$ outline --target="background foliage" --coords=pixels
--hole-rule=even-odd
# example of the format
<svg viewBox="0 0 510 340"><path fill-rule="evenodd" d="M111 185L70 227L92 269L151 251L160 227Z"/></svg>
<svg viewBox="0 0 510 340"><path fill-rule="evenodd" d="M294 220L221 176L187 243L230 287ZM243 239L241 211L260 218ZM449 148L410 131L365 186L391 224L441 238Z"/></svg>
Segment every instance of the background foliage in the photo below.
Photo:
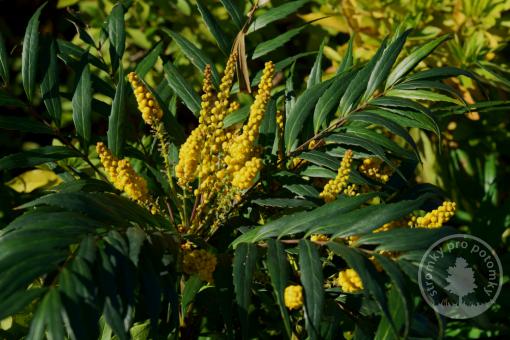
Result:
<svg viewBox="0 0 510 340"><path fill-rule="evenodd" d="M126 331L143 333L158 316L151 315L152 303L174 306L171 288L178 284L174 273L169 273L157 288L138 268L157 274L160 268L151 268L155 258L168 257L165 267L178 255L166 252L174 240L167 235L139 230L146 225L169 228L164 221L148 214L132 204L129 222L114 209L103 211L105 206L114 207L131 203L115 196L85 193L113 190L100 181L66 184L71 172L82 178L97 176L98 161L90 146L110 129L111 108L122 78L117 71L115 54L124 56L120 61L124 70L137 70L168 105L165 109L183 127L169 132L178 146L198 121L190 112L197 109L196 95L186 99L168 82L169 72L178 72L196 93L200 92L203 66L210 61L220 72L244 20L228 12L220 1L126 1L126 12L118 14L125 23L125 32L120 28L113 1L50 1L41 11L38 20L32 16L42 3L20 1L15 3L24 18L4 16L0 20L3 60L8 60L0 66L4 85L0 93L1 106L7 106L0 117L0 157L45 146L37 161L7 158L1 159L0 224L11 229L30 222L31 216L27 214L11 223L23 211L12 209L28 202L28 206L51 205L51 195L37 201L32 200L64 181L59 188L67 197L59 198L58 211L41 211L52 223L38 225L39 232L62 225L60 242L80 243L70 271L81 272L97 246L101 266L98 273L104 294L105 308L111 308L110 320L101 319L101 335L114 331L118 335L132 320L122 319L134 305L129 299L109 300L119 290L123 292L160 289L164 300L150 299L135 309L141 311L136 320L147 320ZM480 236L496 249L508 273L508 230L510 223L510 202L508 198L508 89L507 70L508 1L355 1L312 1L272 1L264 4L256 13L245 40L251 80L269 57L282 66L277 90L302 93L309 82L319 48L322 54L323 80L331 79L346 58L349 38L352 34L352 52L357 62L369 61L389 33L415 27L403 48L406 53L447 32L453 36L418 66L418 70L440 66L459 67L471 71L476 77L449 78L445 91L463 105L437 102L430 106L443 133L441 142L433 132L410 128L423 164L416 173L416 183L434 183L460 206L454 224L455 228ZM439 321L436 327L425 311L412 322L415 332L432 336L443 326L446 335L476 338L505 334L508 317L504 312L508 299L508 289L503 289L498 304L486 315L468 322ZM134 98L126 94L123 153L132 158L135 168L145 174L153 191L161 190L158 180L144 164L155 166L159 161L155 144L135 109ZM38 310L41 325L50 331L63 320L51 320L60 302L71 308L79 299L92 300L85 289L65 302L46 288L55 279L51 275L31 284L32 296L23 295L29 302L45 294ZM265 290L272 285L278 292L278 281L267 282L255 277L256 300L249 297L237 302L248 310L252 321L264 315L268 326L276 320L281 323L278 309L266 310L269 297ZM312 277L311 282L302 281L307 291L312 290L314 273L306 274L310 264L327 254L317 253L308 241L300 241L298 252L302 277ZM234 299L233 283L217 281L219 292L204 288L198 295L190 315L201 309L209 299ZM29 305L25 312L15 317L14 324L1 336L14 338L27 332L34 309ZM254 245L242 244L236 248L234 269L251 261L254 268L259 266ZM96 243L86 234L98 228L96 219L116 225L126 231L118 234L113 230ZM55 252L51 257L18 264L20 273L34 267L46 274L43 263L60 263L63 255ZM38 57L31 61L35 53L22 54L31 23L39 35ZM96 338L97 333L87 334L87 312L70 318L77 331ZM189 317L196 322L206 323L199 327L206 334L216 333L222 321ZM368 315L380 313L369 302L348 296L349 302ZM279 207L295 211L290 202L264 202L261 196L258 206L272 213ZM74 213L84 204L103 215L81 221ZM73 124L73 112L91 112L91 127ZM222 254L218 277L231 277L229 254ZM62 271L59 280L63 291L79 284L72 275ZM283 250L280 244L267 240L267 251L276 262ZM112 286L110 279L118 275L140 278L139 287L129 287L130 280L120 280ZM192 301L201 284L188 280L184 293ZM79 97L88 97L89 81L93 90L92 108L80 107ZM248 322L230 310L220 310L236 325ZM257 19L269 13L278 19L263 27L257 27ZM336 168L326 166L308 167L308 174L314 171L330 175ZM345 249L333 249L349 262L362 261ZM360 327L345 317L340 324L358 334ZM232 1L241 13L247 13L252 5L244 1ZM7 288L2 293L9 305L20 297ZM399 304L397 286L388 293L389 304ZM234 273L234 280L251 281L252 272ZM285 328L286 311L283 326L259 336L273 336ZM1 280L14 287L15 271ZM243 92L238 100L246 107L252 99ZM168 320L160 335L171 331L175 320ZM187 47L188 40L198 48L200 55ZM286 5L277 16L270 8ZM235 122L244 120L247 113L239 112ZM20 68L27 63L38 66L33 70ZM338 316L326 305L328 318ZM289 88L288 78L295 79L296 88ZM125 260L130 256L137 265L135 269ZM269 272L278 264L264 263ZM419 301L408 301L420 312ZM45 160L58 161L33 168ZM77 222L71 227L65 224L71 218ZM50 78L54 66L58 80ZM167 319L175 317L175 312L168 312ZM168 126L172 129L178 126L169 121ZM291 137L285 141L289 149ZM309 154L309 162L317 161Z"/></svg>

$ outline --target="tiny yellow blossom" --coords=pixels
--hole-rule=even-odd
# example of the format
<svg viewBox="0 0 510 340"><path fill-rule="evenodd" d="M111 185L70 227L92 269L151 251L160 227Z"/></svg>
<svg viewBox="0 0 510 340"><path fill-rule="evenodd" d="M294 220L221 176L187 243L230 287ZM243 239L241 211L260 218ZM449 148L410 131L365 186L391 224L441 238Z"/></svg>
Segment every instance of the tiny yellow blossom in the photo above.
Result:
<svg viewBox="0 0 510 340"><path fill-rule="evenodd" d="M154 129L161 120L163 115L163 111L159 105L157 101L152 94L134 72L128 73L128 79L131 84L133 88L136 99L138 106L139 111L142 113L142 117L146 124L150 125Z"/></svg>
<svg viewBox="0 0 510 340"><path fill-rule="evenodd" d="M409 226L413 226L421 228L439 228L443 226L449 219L455 215L456 205L454 202L446 201L436 209L428 213L421 217L413 217L411 221L409 222Z"/></svg>
<svg viewBox="0 0 510 340"><path fill-rule="evenodd" d="M312 236L311 234L310 240L313 242L327 242L329 241L329 237L325 235L321 234L313 234Z"/></svg>
<svg viewBox="0 0 510 340"><path fill-rule="evenodd" d="M353 155L352 150L347 150L345 153L340 165L336 178L329 181L325 186L323 190L320 194L320 197L324 199L326 202L330 202L336 199L337 195L344 190L347 184L349 177L351 168L352 160Z"/></svg>
<svg viewBox="0 0 510 340"><path fill-rule="evenodd" d="M337 279L337 285L341 287L341 289L345 292L351 293L359 291L363 289L363 284L357 272L353 269L349 268L340 272Z"/></svg>
<svg viewBox="0 0 510 340"><path fill-rule="evenodd" d="M387 183L392 173L392 169L384 164L380 159L376 158L368 158L363 160L363 163L359 167L359 171L363 174L369 178L382 183Z"/></svg>
<svg viewBox="0 0 510 340"><path fill-rule="evenodd" d="M299 309L302 307L303 303L303 290L302 286L298 285L290 285L285 288L284 294L284 298L285 306L290 309Z"/></svg>
<svg viewBox="0 0 510 340"><path fill-rule="evenodd" d="M201 249L199 250L194 250L186 252L183 259L183 268L184 272L190 275L197 274L201 280L209 282L213 282L213 274L215 270L217 264L217 260L215 255L206 251L206 250Z"/></svg>

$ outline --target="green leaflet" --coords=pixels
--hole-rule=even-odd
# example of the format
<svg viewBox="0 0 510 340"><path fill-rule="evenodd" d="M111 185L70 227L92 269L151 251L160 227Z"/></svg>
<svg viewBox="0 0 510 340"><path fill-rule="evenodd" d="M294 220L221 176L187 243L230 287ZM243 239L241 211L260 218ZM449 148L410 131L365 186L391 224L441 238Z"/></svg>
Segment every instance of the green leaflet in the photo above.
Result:
<svg viewBox="0 0 510 340"><path fill-rule="evenodd" d="M284 248L282 244L272 239L268 239L267 242L268 246L267 257L267 263L268 271L274 291L283 320L288 337L291 338L291 326L289 314L285 305L284 298L284 291L287 285L289 278L290 267L288 263Z"/></svg>
<svg viewBox="0 0 510 340"><path fill-rule="evenodd" d="M126 37L124 17L124 10L123 6L119 2L112 10L107 20L108 22L107 29L108 27L108 34L110 42L110 47L109 51L112 64L112 67L115 72L121 63L122 59L125 49L125 43Z"/></svg>
<svg viewBox="0 0 510 340"><path fill-rule="evenodd" d="M59 92L59 85L58 72L57 57L56 42L52 39L47 52L48 65L45 69L43 79L41 85L41 92L44 103L53 121L58 126L60 126L61 120L62 110Z"/></svg>
<svg viewBox="0 0 510 340"><path fill-rule="evenodd" d="M8 65L7 52L4 39L2 34L0 32L0 76L6 85L7 83L8 85L10 77Z"/></svg>
<svg viewBox="0 0 510 340"><path fill-rule="evenodd" d="M291 110L287 116L285 127L285 132L284 139L287 152L291 152L294 143L302 129L305 121L315 106L318 99L324 92L327 87L331 85L331 80L329 80L318 84L304 91L297 99Z"/></svg>
<svg viewBox="0 0 510 340"><path fill-rule="evenodd" d="M0 170L6 170L20 168L26 168L45 163L72 157L80 157L79 153L66 147L60 146L46 146L40 148L9 155L0 159Z"/></svg>
<svg viewBox="0 0 510 340"><path fill-rule="evenodd" d="M257 247L255 244L247 243L242 243L235 249L233 268L233 279L237 304L240 316L242 327L243 338L248 338L249 332L249 316L248 311L251 301L251 289L253 273L256 265L257 257Z"/></svg>
<svg viewBox="0 0 510 340"><path fill-rule="evenodd" d="M412 53L398 64L393 71L388 77L386 82L385 89L389 88L397 82L404 76L417 66L419 62L423 60L427 56L437 47L446 40L450 38L450 35L445 35L434 40L429 42L413 51Z"/></svg>
<svg viewBox="0 0 510 340"><path fill-rule="evenodd" d="M138 63L135 69L135 73L141 78L145 78L144 77L150 70L153 67L163 50L163 43L164 42L160 41L152 48L150 52L146 54L142 60Z"/></svg>
<svg viewBox="0 0 510 340"><path fill-rule="evenodd" d="M109 117L109 121L107 134L108 142L108 147L116 157L122 157L125 131L125 125L127 116L126 103L127 89L128 87L124 75L124 71L121 66L119 69L119 78L115 95L111 108L111 112Z"/></svg>
<svg viewBox="0 0 510 340"><path fill-rule="evenodd" d="M88 147L91 137L91 130L92 98L92 92L91 77L88 63L83 66L74 94L72 98L73 119L77 134L82 139L84 150Z"/></svg>
<svg viewBox="0 0 510 340"><path fill-rule="evenodd" d="M231 39L229 39L224 31L222 30L220 25L212 14L201 0L197 0L197 6L200 13L203 19L209 30L214 37L220 49L224 55L228 56L231 48Z"/></svg>
<svg viewBox="0 0 510 340"><path fill-rule="evenodd" d="M38 30L39 26L39 19L42 9L46 6L46 2L39 7L29 20L25 33L23 41L22 60L22 79L25 92L29 101L33 100L35 90L37 69L39 49L39 34Z"/></svg>
<svg viewBox="0 0 510 340"><path fill-rule="evenodd" d="M308 334L312 339L320 339L320 324L323 312L324 300L322 265L316 245L307 240L302 239L299 243L299 260L300 276L305 292L305 317Z"/></svg>
<svg viewBox="0 0 510 340"><path fill-rule="evenodd" d="M272 39L263 42L257 45L253 53L252 58L254 60L263 56L280 47L289 41L294 37L300 33L306 26L302 26L297 28L292 29Z"/></svg>
<svg viewBox="0 0 510 340"><path fill-rule="evenodd" d="M200 109L200 97L196 94L191 86L171 63L167 62L164 66L165 77L168 83L172 89L179 97L193 114L196 116L198 116Z"/></svg>
<svg viewBox="0 0 510 340"><path fill-rule="evenodd" d="M248 34L260 29L275 21L285 18L296 11L310 0L298 0L287 3L285 3L277 7L272 8L267 11L259 16L255 17L252 22L248 28L247 32Z"/></svg>

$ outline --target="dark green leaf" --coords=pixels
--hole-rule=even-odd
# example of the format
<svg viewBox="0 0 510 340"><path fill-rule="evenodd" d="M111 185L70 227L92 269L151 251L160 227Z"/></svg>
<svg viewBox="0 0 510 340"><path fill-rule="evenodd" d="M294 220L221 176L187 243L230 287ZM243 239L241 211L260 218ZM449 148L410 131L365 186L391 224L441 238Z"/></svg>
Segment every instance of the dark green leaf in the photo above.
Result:
<svg viewBox="0 0 510 340"><path fill-rule="evenodd" d="M408 56L399 63L388 77L385 88L387 89L393 85L397 82L403 77L417 66L420 61L421 61L431 53L442 43L451 37L448 35L444 35L421 46L416 49Z"/></svg>
<svg viewBox="0 0 510 340"><path fill-rule="evenodd" d="M32 133L41 134L53 134L53 130L49 127L42 123L41 122L24 117L10 116L0 116L0 129L14 130Z"/></svg>
<svg viewBox="0 0 510 340"><path fill-rule="evenodd" d="M395 39L395 41L388 46L384 51L380 57L375 64L371 74L364 94L361 100L365 101L373 95L373 94L388 76L390 72L392 67L401 51L408 36L411 30L407 30Z"/></svg>
<svg viewBox="0 0 510 340"><path fill-rule="evenodd" d="M234 256L233 271L234 288L242 326L243 338L248 338L249 330L249 309L251 302L251 290L253 274L256 266L257 258L257 245L250 243L242 243L236 248Z"/></svg>
<svg viewBox="0 0 510 340"><path fill-rule="evenodd" d="M239 30L243 27L244 16L242 12L233 0L220 0L220 1L223 5L227 11L234 22L236 26Z"/></svg>
<svg viewBox="0 0 510 340"><path fill-rule="evenodd" d="M291 338L292 331L291 330L291 325L289 315L284 300L284 291L287 285L289 278L290 267L287 261L286 255L282 244L272 239L268 239L267 242L268 247L267 256L267 268L280 310L288 337Z"/></svg>
<svg viewBox="0 0 510 340"><path fill-rule="evenodd" d="M453 234L455 229L450 228L428 229L415 228L411 229L405 228L398 228L384 232L372 233L364 235L354 244L359 245L378 245L376 249L378 250L393 251L402 251L402 252L419 249L424 249L428 247L433 243L443 237Z"/></svg>
<svg viewBox="0 0 510 340"><path fill-rule="evenodd" d="M308 117L320 97L331 83L331 79L316 85L306 90L299 96L287 117L285 127L285 144L287 152L293 151L292 149L298 136L302 129L305 121Z"/></svg>
<svg viewBox="0 0 510 340"><path fill-rule="evenodd" d="M381 266L391 279L394 285L390 291L388 300L391 316L397 330L401 328L404 323L405 325L404 335L403 338L407 338L410 325L410 318L412 306L412 301L410 291L410 287L407 286L403 275L396 263L384 256L374 253L375 259ZM394 334L390 320L383 316L378 328L376 335L376 339L388 339L389 334L393 334L395 339L399 339L399 334Z"/></svg>
<svg viewBox="0 0 510 340"><path fill-rule="evenodd" d="M223 122L223 127L226 128L233 126L233 125L241 123L248 119L250 111L250 106L246 105L235 111L226 116Z"/></svg>
<svg viewBox="0 0 510 340"><path fill-rule="evenodd" d="M311 211L300 212L284 216L274 220L262 226L256 227L250 230L239 237L232 243L234 247L244 242L256 242L264 239L271 238L276 236L280 237L292 234L296 234L307 231L312 228L316 228L318 224L322 225L335 224L339 223L339 216L358 207L371 198L376 194L363 194L355 197L348 197L344 196Z"/></svg>
<svg viewBox="0 0 510 340"><path fill-rule="evenodd" d="M74 93L72 99L73 119L77 134L82 138L84 145L82 146L86 149L91 139L92 109L92 93L91 78L88 64L85 64L82 70Z"/></svg>
<svg viewBox="0 0 510 340"><path fill-rule="evenodd" d="M322 65L323 51L326 40L327 39L324 39L321 44L313 66L310 72L309 77L307 83L307 88L309 88L320 83L321 82L322 74Z"/></svg>
<svg viewBox="0 0 510 340"><path fill-rule="evenodd" d="M0 159L0 170L5 170L19 168L26 168L45 163L72 157L79 157L78 153L66 147L60 146L46 146L40 148L9 155Z"/></svg>
<svg viewBox="0 0 510 340"><path fill-rule="evenodd" d="M116 157L122 157L123 153L123 148L125 137L125 125L127 117L126 103L127 87L126 81L124 78L124 72L122 67L119 67L119 78L115 95L111 108L111 112L109 117L109 121L107 134L108 140L108 147Z"/></svg>
<svg viewBox="0 0 510 340"><path fill-rule="evenodd" d="M137 65L135 69L135 73L141 78L145 78L144 77L154 65L159 57L163 50L163 42L160 41L154 46L152 50L148 53L144 57Z"/></svg>
<svg viewBox="0 0 510 340"><path fill-rule="evenodd" d="M33 340L34 339L43 339L45 335L45 331L47 330L48 338L52 340L64 340L65 338L64 324L61 312L62 308L60 296L56 288L52 288L45 296L35 312L27 339Z"/></svg>
<svg viewBox="0 0 510 340"><path fill-rule="evenodd" d="M323 275L322 270L322 265L317 248L314 244L307 240L301 240L299 243L299 260L300 276L305 292L305 317L308 334L312 339L320 339L320 332L319 328L322 316L324 303Z"/></svg>
<svg viewBox="0 0 510 340"><path fill-rule="evenodd" d="M292 29L272 39L263 42L257 45L253 53L252 58L254 60L265 55L270 52L280 47L289 41L295 36L299 34L306 26L300 26L300 27Z"/></svg>
<svg viewBox="0 0 510 340"><path fill-rule="evenodd" d="M324 124L327 123L328 116L330 116L338 106L339 102L341 98L344 94L346 89L356 73L354 72L348 72L339 74L335 77L331 85L322 95L319 99L315 108L313 118L314 132L317 133Z"/></svg>
<svg viewBox="0 0 510 340"><path fill-rule="evenodd" d="M260 199L252 200L252 203L256 204L260 206L268 207L289 208L312 208L317 206L311 201L300 199L278 198L267 198L265 199Z"/></svg>
<svg viewBox="0 0 510 340"><path fill-rule="evenodd" d="M316 198L319 197L319 193L315 187L311 185L303 184L290 184L282 186L294 194L301 196L306 197Z"/></svg>
<svg viewBox="0 0 510 340"><path fill-rule="evenodd" d="M448 102L460 105L463 105L463 102L457 99L452 98L448 96L434 92L425 90L403 90L394 89L387 91L386 95L397 97L409 99L431 101L437 101Z"/></svg>
<svg viewBox="0 0 510 340"><path fill-rule="evenodd" d="M342 218L331 222L329 226L328 223L321 223L321 226L314 227L308 231L308 234L318 233L329 234L333 234L332 238L343 237L368 233L384 224L401 218L406 216L415 210L419 209L431 195L424 195L415 200L405 200L395 203L391 203L368 206L363 208L345 213Z"/></svg>
<svg viewBox="0 0 510 340"><path fill-rule="evenodd" d="M348 44L347 50L337 71L337 75L343 72L344 72L352 67L354 63L353 50L353 44L355 35L353 33L350 38Z"/></svg>
<svg viewBox="0 0 510 340"><path fill-rule="evenodd" d="M38 59L39 49L39 19L42 9L46 6L46 2L39 7L29 20L25 33L23 41L22 60L22 76L23 86L28 99L32 101L35 90Z"/></svg>
<svg viewBox="0 0 510 340"><path fill-rule="evenodd" d="M381 56L386 47L386 41L383 41L380 47L376 53L368 63L358 72L354 78L350 83L340 101L339 109L342 116L346 115L357 106L361 96L366 89L368 81L371 76L374 67L377 62Z"/></svg>
<svg viewBox="0 0 510 340"><path fill-rule="evenodd" d="M175 32L165 28L161 29L167 34L178 44L182 51L188 58L192 63L196 67L203 73L207 64L211 66L213 80L215 86L219 86L220 79L216 69L210 58L206 55L198 48L192 43L181 35Z"/></svg>
<svg viewBox="0 0 510 340"><path fill-rule="evenodd" d="M476 78L473 74L468 71L453 67L443 67L439 68L435 68L418 72L406 78L403 82L422 80L440 80L452 77L456 77L461 75L466 76L472 78Z"/></svg>
<svg viewBox="0 0 510 340"><path fill-rule="evenodd" d="M26 105L25 103L17 99L2 91L0 91L0 106L6 106L21 107L25 107Z"/></svg>
<svg viewBox="0 0 510 340"><path fill-rule="evenodd" d="M338 169L340 164L339 160L323 152L314 150L314 151L305 152L300 154L299 158L306 160L314 164L328 168L334 171Z"/></svg>
<svg viewBox="0 0 510 340"><path fill-rule="evenodd" d="M112 64L112 67L114 71L118 68L123 56L125 48L125 41L126 37L124 17L124 9L121 3L115 5L108 17L108 35L110 42L110 56Z"/></svg>
<svg viewBox="0 0 510 340"><path fill-rule="evenodd" d="M164 66L165 77L169 85L189 109L192 112L197 116L199 113L201 106L200 101L200 97L196 94L191 86L184 78L175 67L174 65L169 62L167 62Z"/></svg>
<svg viewBox="0 0 510 340"><path fill-rule="evenodd" d="M207 8L201 0L197 0L198 9L203 19L209 30L214 37L220 49L224 55L228 55L231 49L231 42L224 31L222 30L220 25L216 19L212 14Z"/></svg>
<svg viewBox="0 0 510 340"><path fill-rule="evenodd" d="M9 71L7 55L7 50L5 44L4 37L3 39L3 34L0 33L0 76L3 80L5 84L9 83L9 77L10 79Z"/></svg>
<svg viewBox="0 0 510 340"><path fill-rule="evenodd" d="M59 83L58 74L57 57L56 42L52 40L47 52L48 52L48 63L47 67L44 71L43 79L41 85L42 98L50 116L57 126L60 126L62 111L59 93Z"/></svg>
<svg viewBox="0 0 510 340"><path fill-rule="evenodd" d="M22 290L17 292L13 294L6 299L0 302L0 319L4 319L20 312L28 305L34 300L38 298L46 292L46 288L32 288L34 289Z"/></svg>
<svg viewBox="0 0 510 340"><path fill-rule="evenodd" d="M196 295L200 289L203 285L202 281L197 275L193 275L185 282L181 302L181 313L184 318L187 314L188 307L193 301Z"/></svg>
<svg viewBox="0 0 510 340"><path fill-rule="evenodd" d="M306 3L310 0L296 0L270 9L261 15L254 18L247 31L248 34L260 29L275 21L285 18L296 11Z"/></svg>

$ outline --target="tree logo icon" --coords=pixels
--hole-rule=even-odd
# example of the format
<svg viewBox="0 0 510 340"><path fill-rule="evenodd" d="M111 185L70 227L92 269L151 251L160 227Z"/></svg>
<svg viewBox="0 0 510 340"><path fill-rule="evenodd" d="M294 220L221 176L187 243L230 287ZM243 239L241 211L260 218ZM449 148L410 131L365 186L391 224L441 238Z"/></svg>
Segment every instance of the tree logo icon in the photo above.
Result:
<svg viewBox="0 0 510 340"><path fill-rule="evenodd" d="M495 252L485 241L471 235L455 234L441 239L433 244L425 253L420 264L418 277L421 292L427 303L440 314L455 319L464 319L474 317L484 312L496 301L502 286L503 275L501 263Z"/></svg>

